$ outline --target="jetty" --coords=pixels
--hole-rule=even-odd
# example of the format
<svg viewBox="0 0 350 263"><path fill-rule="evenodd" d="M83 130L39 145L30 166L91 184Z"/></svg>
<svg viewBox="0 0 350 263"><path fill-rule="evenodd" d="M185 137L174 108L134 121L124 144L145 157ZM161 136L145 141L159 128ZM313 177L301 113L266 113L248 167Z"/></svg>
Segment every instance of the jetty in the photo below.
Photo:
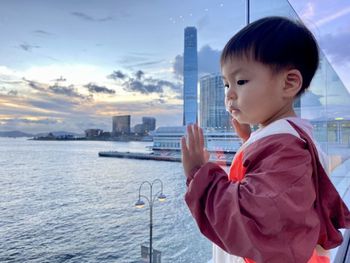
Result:
<svg viewBox="0 0 350 263"><path fill-rule="evenodd" d="M129 152L109 151L105 151L97 153L101 157L127 158L130 159L153 160L160 161L177 162L181 162L181 153L178 151L154 151L146 153L136 152ZM234 154L235 153L215 152L211 152L210 159L209 161L217 163L221 165L228 166L231 164Z"/></svg>

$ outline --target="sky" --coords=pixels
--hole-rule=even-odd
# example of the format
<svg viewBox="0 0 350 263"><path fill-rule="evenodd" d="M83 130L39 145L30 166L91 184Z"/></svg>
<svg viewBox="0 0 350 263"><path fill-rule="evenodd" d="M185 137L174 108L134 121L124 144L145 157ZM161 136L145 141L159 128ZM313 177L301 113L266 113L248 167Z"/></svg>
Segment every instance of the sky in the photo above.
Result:
<svg viewBox="0 0 350 263"><path fill-rule="evenodd" d="M232 35L245 25L245 0L218 1L208 0L180 0L176 1L164 0L35 0L0 0L0 27L1 37L0 60L0 131L20 130L25 132L34 133L63 130L80 133L89 128L99 128L107 131L111 130L112 116L130 114L133 125L140 123L143 116L151 116L157 118L157 126L181 125L182 115L182 87L183 35L185 26L196 26L198 31L199 76L220 71L218 59L223 47ZM350 90L350 4L348 0L331 1L319 0L304 1L300 0L291 0L290 3L304 23L313 31L321 48L348 90ZM263 15L274 6L278 16L278 7L288 5L286 1L276 0L263 1L251 0L251 7L257 15Z"/></svg>

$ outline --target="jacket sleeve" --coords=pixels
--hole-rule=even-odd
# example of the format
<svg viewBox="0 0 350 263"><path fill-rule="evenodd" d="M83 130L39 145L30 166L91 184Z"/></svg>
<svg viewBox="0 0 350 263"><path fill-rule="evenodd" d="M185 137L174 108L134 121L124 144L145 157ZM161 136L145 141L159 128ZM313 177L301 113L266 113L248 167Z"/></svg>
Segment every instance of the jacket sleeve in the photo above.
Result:
<svg viewBox="0 0 350 263"><path fill-rule="evenodd" d="M280 262L296 262L300 263L307 262L316 246L320 227L320 223L314 207L315 191L312 181L311 157L302 141L296 137L290 136L283 142L275 136L276 141L262 139L249 146L244 155L248 155L243 164L247 168L245 178L240 182L230 182L224 170L214 163L207 163L199 169L188 183L188 188L185 196L185 200L200 230L206 237L229 253L261 262L275 263Z"/></svg>

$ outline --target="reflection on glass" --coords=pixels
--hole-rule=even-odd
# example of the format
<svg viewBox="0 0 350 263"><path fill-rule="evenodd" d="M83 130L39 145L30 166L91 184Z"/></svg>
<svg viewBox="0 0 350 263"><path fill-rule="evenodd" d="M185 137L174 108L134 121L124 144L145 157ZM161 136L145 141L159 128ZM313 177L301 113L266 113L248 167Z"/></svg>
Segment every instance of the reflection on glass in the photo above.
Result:
<svg viewBox="0 0 350 263"><path fill-rule="evenodd" d="M329 167L331 179L335 185L340 194L344 197L349 194L350 180L350 175L349 171L350 163L350 96L349 91L344 85L332 66L323 53L321 45L320 54L320 65L308 91L301 97L301 100L295 103L296 112L303 118L310 120L314 128L314 135L320 146L329 156ZM262 17L270 15L276 15L287 16L293 18L299 18L291 5L286 1L272 0L274 1L261 1L253 0L251 3L251 17L255 20ZM313 30L317 30L310 21L303 21ZM332 253L332 259L334 259L336 248ZM319 31L313 33L319 38Z"/></svg>
<svg viewBox="0 0 350 263"><path fill-rule="evenodd" d="M1 2L0 27L3 37L0 52L0 131L19 130L33 135L53 131L68 131L77 134L107 131L112 133L144 132L158 126L160 134L169 134L168 126L179 126L183 125L184 37L184 28L195 27L197 31L199 122L208 132L221 131L215 134L222 142L218 155L227 150L226 137L232 129L224 105L224 91L220 74L219 56L224 45L231 36L246 24L246 1L151 1L86 1L83 6L77 1L28 1L12 0ZM0 203L4 207L0 219L5 219L5 235L0 235L0 243L8 246L0 250L0 259L9 256L7 252L13 250L13 260L18 262L43 255L39 243L50 250L43 262L59 257L82 257L90 261L100 257L99 262L108 262L109 256L121 262L129 262L139 260L139 247L147 234L142 227L132 222L142 222L142 215L126 209L134 199L134 185L144 180L163 176L164 186L169 192L169 200L156 212L163 228L158 232L155 226L155 246L161 250L163 262L205 262L211 258L211 244L201 236L183 203L183 183L182 168L173 164L151 162L136 163L129 160L96 160L97 151L104 150L144 149L145 144L116 142L82 142L62 144L3 140L0 145L0 157L3 173L0 177L0 193L6 193ZM295 106L302 117L311 120L318 143L331 157L332 179L341 193L346 195L350 182L349 168L350 123L350 95L327 59L321 53L321 65L310 89ZM286 0L253 0L250 5L251 21L269 15L297 16ZM167 141L161 136L154 144L155 148L180 149L178 138L185 132L181 127L175 130L176 136ZM22 247L30 247L25 258L20 255ZM6 238L15 236L23 237L10 243ZM71 254L62 253L63 244ZM230 146L239 147L236 141ZM123 120L112 116L124 116ZM117 242L115 236L122 240Z"/></svg>

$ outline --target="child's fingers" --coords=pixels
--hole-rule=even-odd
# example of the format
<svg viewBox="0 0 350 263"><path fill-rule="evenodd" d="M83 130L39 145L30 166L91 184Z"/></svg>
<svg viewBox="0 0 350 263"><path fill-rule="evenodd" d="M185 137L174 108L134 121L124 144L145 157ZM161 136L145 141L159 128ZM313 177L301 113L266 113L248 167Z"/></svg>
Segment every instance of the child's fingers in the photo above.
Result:
<svg viewBox="0 0 350 263"><path fill-rule="evenodd" d="M187 137L188 143L187 141L189 151L193 151L194 147L195 147L194 138L193 132L192 125L188 125L187 128Z"/></svg>
<svg viewBox="0 0 350 263"><path fill-rule="evenodd" d="M199 144L200 150L203 150L204 146L204 138L203 129L201 128L199 128Z"/></svg>
<svg viewBox="0 0 350 263"><path fill-rule="evenodd" d="M238 121L234 118L232 118L232 124L235 130L239 130L239 125L240 125Z"/></svg>
<svg viewBox="0 0 350 263"><path fill-rule="evenodd" d="M181 139L181 150L183 159L188 157L188 155L189 155L187 146L186 142L186 138L184 135Z"/></svg>
<svg viewBox="0 0 350 263"><path fill-rule="evenodd" d="M241 124L234 118L232 118L232 124L235 130L238 132L241 130Z"/></svg>
<svg viewBox="0 0 350 263"><path fill-rule="evenodd" d="M204 161L207 162L209 161L210 155L210 153L206 150L208 149L204 149Z"/></svg>
<svg viewBox="0 0 350 263"><path fill-rule="evenodd" d="M242 124L237 121L237 120L233 118L232 121L233 128L234 128L236 133L237 133L239 137L245 141L250 137L251 131L250 125L246 124Z"/></svg>
<svg viewBox="0 0 350 263"><path fill-rule="evenodd" d="M200 147L200 133L199 128L197 124L194 124L193 127L194 141L196 152L199 152L204 148Z"/></svg>

